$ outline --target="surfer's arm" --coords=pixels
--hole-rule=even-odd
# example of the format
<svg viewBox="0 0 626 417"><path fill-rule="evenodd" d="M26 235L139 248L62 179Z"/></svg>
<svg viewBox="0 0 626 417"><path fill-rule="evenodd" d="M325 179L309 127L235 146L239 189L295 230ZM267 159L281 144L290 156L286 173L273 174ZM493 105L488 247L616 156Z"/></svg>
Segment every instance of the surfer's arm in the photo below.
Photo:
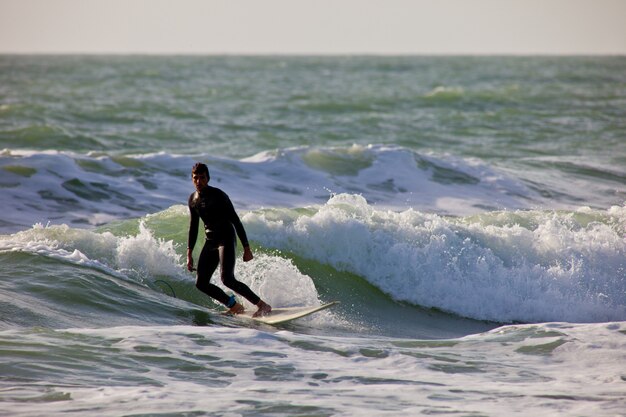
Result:
<svg viewBox="0 0 626 417"><path fill-rule="evenodd" d="M193 270L193 259L192 252L193 254L193 249L197 240L198 229L199 223L199 216L197 212L192 208L190 203L189 207L190 215L190 219L188 235L187 252L187 267L189 271Z"/></svg>
<svg viewBox="0 0 626 417"><path fill-rule="evenodd" d="M225 198L226 209L229 214L229 218L235 229L236 233L240 240L244 249L243 260L245 263L253 259L253 255L249 245L249 242L243 225L239 217L236 212L232 203L229 198L226 195Z"/></svg>
<svg viewBox="0 0 626 417"><path fill-rule="evenodd" d="M232 203L228 197L224 195L225 198L224 203L224 209L227 213L227 216L232 225L234 226L236 233L244 248L249 247L248 238L242 223L236 212Z"/></svg>

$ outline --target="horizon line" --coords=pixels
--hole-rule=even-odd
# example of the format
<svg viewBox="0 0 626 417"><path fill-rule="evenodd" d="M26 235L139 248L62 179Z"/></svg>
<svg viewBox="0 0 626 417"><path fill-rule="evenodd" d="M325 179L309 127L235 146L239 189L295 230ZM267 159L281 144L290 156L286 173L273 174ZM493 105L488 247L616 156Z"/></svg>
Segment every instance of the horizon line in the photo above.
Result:
<svg viewBox="0 0 626 417"><path fill-rule="evenodd" d="M574 53L562 52L480 52L402 52L395 53L367 52L319 52L315 53L303 52L118 52L86 52L72 51L57 52L31 51L27 52L7 51L0 51L0 56L120 56L173 57L177 56L192 57L316 57L626 57L626 52L578 52Z"/></svg>

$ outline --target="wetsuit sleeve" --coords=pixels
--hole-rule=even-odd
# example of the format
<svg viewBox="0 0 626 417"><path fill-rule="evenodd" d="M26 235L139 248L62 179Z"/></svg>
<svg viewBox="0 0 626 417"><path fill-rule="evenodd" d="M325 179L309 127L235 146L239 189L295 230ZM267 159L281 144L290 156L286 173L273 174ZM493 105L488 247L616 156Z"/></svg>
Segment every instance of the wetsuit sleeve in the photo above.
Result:
<svg viewBox="0 0 626 417"><path fill-rule="evenodd" d="M192 202L193 194L190 196L188 204L190 213L190 219L188 235L188 240L187 247L193 250L197 239L198 230L199 222L199 216L195 209L192 206Z"/></svg>
<svg viewBox="0 0 626 417"><path fill-rule="evenodd" d="M236 212L232 203L230 199L225 194L225 199L226 209L228 213L228 218L235 228L238 237L241 242L243 247L248 247L249 245L248 238L242 223Z"/></svg>

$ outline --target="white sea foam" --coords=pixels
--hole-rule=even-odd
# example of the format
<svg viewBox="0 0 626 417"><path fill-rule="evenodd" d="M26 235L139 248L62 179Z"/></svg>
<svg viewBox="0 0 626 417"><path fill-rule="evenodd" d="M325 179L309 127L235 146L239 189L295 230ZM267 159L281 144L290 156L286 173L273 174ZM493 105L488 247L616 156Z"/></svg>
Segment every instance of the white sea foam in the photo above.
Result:
<svg viewBox="0 0 626 417"><path fill-rule="evenodd" d="M117 268L139 271L144 276L164 275L173 277L180 276L181 271L180 264L180 255L176 253L175 243L171 240L166 240L155 238L151 230L146 227L144 222L139 222L139 231L137 235L117 238L116 246L115 263Z"/></svg>
<svg viewBox="0 0 626 417"><path fill-rule="evenodd" d="M531 322L550 321L595 322L626 319L626 241L623 236L626 207L614 207L603 213L587 209L574 213L541 212L535 211L492 214L488 219L450 218L408 210L403 212L381 211L368 204L363 197L352 195L337 195L311 215L290 216L278 211L250 212L243 218L251 234L265 246L291 251L299 255L363 277L394 298L427 307L434 307L468 317L499 322ZM588 219L576 221L576 214ZM527 223L524 227L518 221Z"/></svg>

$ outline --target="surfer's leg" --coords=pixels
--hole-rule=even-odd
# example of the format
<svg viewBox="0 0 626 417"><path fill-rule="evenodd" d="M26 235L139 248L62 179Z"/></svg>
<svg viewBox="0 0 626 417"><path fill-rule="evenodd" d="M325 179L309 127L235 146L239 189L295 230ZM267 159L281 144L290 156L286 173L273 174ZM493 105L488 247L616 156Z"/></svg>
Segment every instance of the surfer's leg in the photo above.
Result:
<svg viewBox="0 0 626 417"><path fill-rule="evenodd" d="M236 252L234 241L232 245L222 246L219 248L220 254L221 275L222 281L226 286L239 294L258 307L258 311L253 314L254 317L269 314L272 310L271 306L262 300L245 284L235 279L234 273L236 258Z"/></svg>
<svg viewBox="0 0 626 417"><path fill-rule="evenodd" d="M201 291L218 301L227 306L230 301L230 297L220 288L210 282L211 277L218 265L219 261L219 251L206 245L203 248L198 261L196 287Z"/></svg>
<svg viewBox="0 0 626 417"><path fill-rule="evenodd" d="M236 292L253 304L256 305L259 303L260 299L247 285L237 280L236 279L234 274L236 257L235 243L231 244L227 244L219 247L219 253L221 269L221 278L224 285Z"/></svg>

